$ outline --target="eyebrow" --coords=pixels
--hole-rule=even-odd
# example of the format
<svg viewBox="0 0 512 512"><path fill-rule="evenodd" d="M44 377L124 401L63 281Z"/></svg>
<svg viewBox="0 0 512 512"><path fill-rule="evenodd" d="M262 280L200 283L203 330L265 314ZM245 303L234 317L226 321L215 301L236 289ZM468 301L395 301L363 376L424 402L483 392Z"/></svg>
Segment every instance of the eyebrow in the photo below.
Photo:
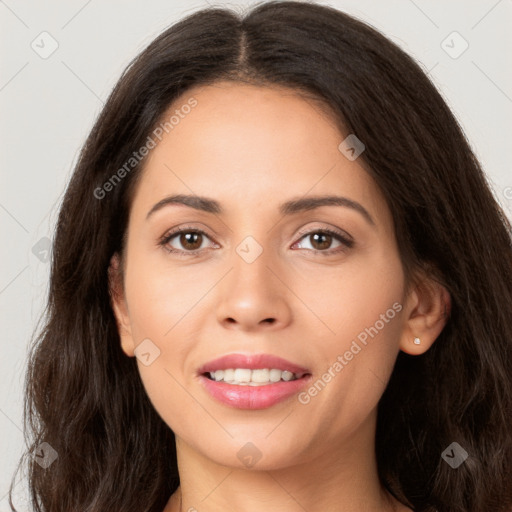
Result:
<svg viewBox="0 0 512 512"><path fill-rule="evenodd" d="M350 208L361 214L370 225L375 226L375 221L366 209L359 203L346 197L334 195L325 195L321 196L311 196L287 201L279 206L279 213L284 216L289 216L297 213L314 209L324 206L337 206ZM146 219L159 210L170 205L183 205L191 208L209 213L222 214L224 211L219 202L214 199L202 196L181 194L167 196L154 205L148 213Z"/></svg>

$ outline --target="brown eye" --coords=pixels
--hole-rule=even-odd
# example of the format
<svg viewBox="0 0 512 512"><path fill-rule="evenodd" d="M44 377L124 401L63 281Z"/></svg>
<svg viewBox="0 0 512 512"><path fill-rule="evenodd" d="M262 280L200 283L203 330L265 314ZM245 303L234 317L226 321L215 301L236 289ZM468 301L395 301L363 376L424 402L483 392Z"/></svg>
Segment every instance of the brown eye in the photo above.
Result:
<svg viewBox="0 0 512 512"><path fill-rule="evenodd" d="M314 252L323 253L326 255L341 252L354 246L354 242L347 234L346 236L340 233L327 229L317 229L317 230L301 233L302 237L296 244L303 244L305 240L309 242L310 247L298 247L302 249L309 249ZM334 242L338 244L333 248L332 246Z"/></svg>
<svg viewBox="0 0 512 512"><path fill-rule="evenodd" d="M312 245L315 249L320 250L328 249L332 243L333 239L332 235L325 233L320 232L309 235L311 240L313 240Z"/></svg>
<svg viewBox="0 0 512 512"><path fill-rule="evenodd" d="M169 252L181 255L194 255L202 249L204 244L205 240L210 240L206 233L198 229L184 228L182 229L176 230L164 236L159 243L162 246Z"/></svg>
<svg viewBox="0 0 512 512"><path fill-rule="evenodd" d="M186 232L180 233L178 239L184 249L191 250L195 250L200 248L202 243L202 234L197 232Z"/></svg>

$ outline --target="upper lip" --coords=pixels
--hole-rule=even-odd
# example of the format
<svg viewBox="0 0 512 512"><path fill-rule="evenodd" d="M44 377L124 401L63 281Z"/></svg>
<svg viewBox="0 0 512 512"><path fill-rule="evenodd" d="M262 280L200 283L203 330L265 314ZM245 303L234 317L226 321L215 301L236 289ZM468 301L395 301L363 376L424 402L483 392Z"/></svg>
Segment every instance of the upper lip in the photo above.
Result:
<svg viewBox="0 0 512 512"><path fill-rule="evenodd" d="M287 370L298 375L300 377L309 373L308 369L300 366L277 356L266 354L252 354L248 355L240 354L229 354L207 362L199 368L198 373L201 374L211 372L218 370L242 368L249 369L278 369L283 371Z"/></svg>

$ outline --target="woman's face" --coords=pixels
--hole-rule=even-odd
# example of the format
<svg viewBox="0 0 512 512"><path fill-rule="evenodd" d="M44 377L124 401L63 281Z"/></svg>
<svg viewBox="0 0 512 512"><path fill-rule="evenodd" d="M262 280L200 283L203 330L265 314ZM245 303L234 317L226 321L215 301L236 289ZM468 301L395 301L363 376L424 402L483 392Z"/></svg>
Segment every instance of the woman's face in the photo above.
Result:
<svg viewBox="0 0 512 512"><path fill-rule="evenodd" d="M136 355L141 378L152 404L182 444L201 456L227 466L277 468L310 461L317 457L346 456L368 444L375 432L376 407L390 376L404 332L405 283L390 212L378 188L361 165L356 153L338 148L346 137L316 105L290 90L221 82L190 90L175 103L164 120L177 115L146 158L145 168L131 207L124 265L124 300L116 306L124 352L130 356ZM217 370L215 375L236 382L212 381L204 373ZM165 199L185 195L189 205ZM221 357L234 355L232 359L216 362ZM337 196L339 200L324 201L327 196ZM180 228L184 233L167 237ZM251 379L253 385L236 384Z"/></svg>

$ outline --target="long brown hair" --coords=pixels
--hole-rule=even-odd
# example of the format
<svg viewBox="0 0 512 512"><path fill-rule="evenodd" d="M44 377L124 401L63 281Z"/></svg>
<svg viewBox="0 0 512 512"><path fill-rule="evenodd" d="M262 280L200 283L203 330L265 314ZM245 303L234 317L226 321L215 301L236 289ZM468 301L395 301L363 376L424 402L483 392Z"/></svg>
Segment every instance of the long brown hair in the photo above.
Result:
<svg viewBox="0 0 512 512"><path fill-rule="evenodd" d="M44 326L34 337L26 379L25 426L29 449L19 463L27 459L31 501L35 511L160 512L179 483L173 433L154 410L141 383L135 359L123 354L109 296L107 269L112 254L122 251L134 186L144 161L137 163L101 198L97 192L147 140L171 102L192 86L210 84L220 79L283 86L305 91L324 102L349 133L354 133L367 146L361 158L383 193L391 210L405 270L424 269L448 289L453 305L447 325L431 349L416 358L401 352L386 390L379 404L376 444L379 475L383 485L403 502L418 511L463 512L512 510L512 227L489 189L486 178L457 121L430 80L415 61L375 29L331 7L292 1L273 1L258 5L243 15L224 8L207 8L189 15L162 33L129 65L112 92L85 143L61 205L54 241L49 293ZM464 463L454 470L440 455L455 441L469 454ZM45 441L59 457L44 469L31 455Z"/></svg>

